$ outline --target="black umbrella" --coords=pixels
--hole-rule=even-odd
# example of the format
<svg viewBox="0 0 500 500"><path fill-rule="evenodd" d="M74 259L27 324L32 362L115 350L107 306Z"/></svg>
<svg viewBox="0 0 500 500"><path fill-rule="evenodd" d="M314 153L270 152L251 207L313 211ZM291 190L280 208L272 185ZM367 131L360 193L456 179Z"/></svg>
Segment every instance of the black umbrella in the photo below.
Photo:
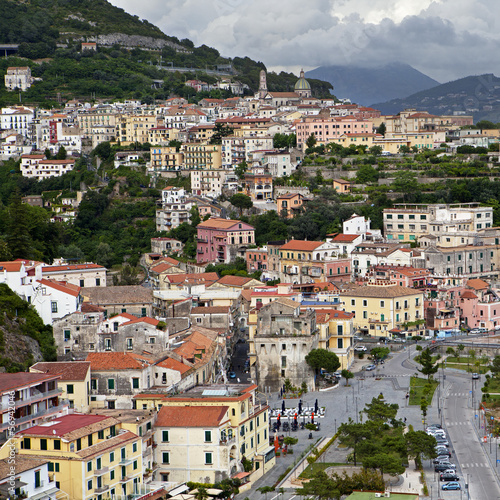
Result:
<svg viewBox="0 0 500 500"><path fill-rule="evenodd" d="M316 398L315 403L315 413L319 412L318 411L318 401Z"/></svg>
<svg viewBox="0 0 500 500"><path fill-rule="evenodd" d="M282 404L282 412L285 412L285 402L283 399Z"/></svg>

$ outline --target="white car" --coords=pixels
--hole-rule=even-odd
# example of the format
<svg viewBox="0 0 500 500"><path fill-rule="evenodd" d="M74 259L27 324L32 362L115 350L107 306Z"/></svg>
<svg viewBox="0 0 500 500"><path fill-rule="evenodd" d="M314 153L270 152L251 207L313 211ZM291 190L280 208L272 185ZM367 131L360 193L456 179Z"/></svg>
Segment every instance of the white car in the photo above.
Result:
<svg viewBox="0 0 500 500"><path fill-rule="evenodd" d="M359 352L366 352L367 350L368 349L364 346L356 346L354 349L354 351Z"/></svg>

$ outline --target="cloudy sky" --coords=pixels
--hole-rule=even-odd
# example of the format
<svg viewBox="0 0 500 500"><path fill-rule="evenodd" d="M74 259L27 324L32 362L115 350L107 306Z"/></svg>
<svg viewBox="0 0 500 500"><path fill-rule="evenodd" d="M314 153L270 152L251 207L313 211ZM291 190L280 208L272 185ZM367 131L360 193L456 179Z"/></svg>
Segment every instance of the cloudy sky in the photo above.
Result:
<svg viewBox="0 0 500 500"><path fill-rule="evenodd" d="M190 39L197 45L205 44L217 48L223 56L247 56L264 62L269 69L298 72L302 66L306 70L329 64L352 65L376 65L394 62L405 62L440 82L444 82L472 74L493 73L500 77L500 1L494 0L203 0L109 0L113 4L153 23L169 35Z"/></svg>

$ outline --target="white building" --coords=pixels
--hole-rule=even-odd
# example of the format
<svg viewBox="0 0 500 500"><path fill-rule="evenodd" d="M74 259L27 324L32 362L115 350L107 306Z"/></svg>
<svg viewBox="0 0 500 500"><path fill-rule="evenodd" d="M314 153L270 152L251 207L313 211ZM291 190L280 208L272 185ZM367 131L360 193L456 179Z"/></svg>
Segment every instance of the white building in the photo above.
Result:
<svg viewBox="0 0 500 500"><path fill-rule="evenodd" d="M31 124L34 118L34 110L30 108L20 106L18 107L8 107L0 109L0 129L5 130L14 130L18 133L27 138L31 137Z"/></svg>
<svg viewBox="0 0 500 500"><path fill-rule="evenodd" d="M211 169L209 170L199 170L191 171L191 187L194 194L211 197L218 197L221 195L223 184L224 186L226 175L226 171L221 169Z"/></svg>
<svg viewBox="0 0 500 500"><path fill-rule="evenodd" d="M30 67L9 67L6 74L4 78L7 90L11 91L18 90L25 91L30 87L34 80L31 75L31 71Z"/></svg>
<svg viewBox="0 0 500 500"><path fill-rule="evenodd" d="M47 178L60 176L73 170L75 163L75 159L55 160L54 159L48 160L42 155L23 155L21 159L21 165L20 170L23 177L32 178L39 180Z"/></svg>

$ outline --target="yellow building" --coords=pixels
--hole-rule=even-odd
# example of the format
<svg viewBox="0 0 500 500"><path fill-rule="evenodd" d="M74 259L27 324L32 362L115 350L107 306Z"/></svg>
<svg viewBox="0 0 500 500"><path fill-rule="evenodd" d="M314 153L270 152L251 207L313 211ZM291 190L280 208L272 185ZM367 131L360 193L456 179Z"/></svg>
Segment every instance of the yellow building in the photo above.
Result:
<svg viewBox="0 0 500 500"><path fill-rule="evenodd" d="M352 145L357 146L367 146L368 149L372 147L376 139L382 137L376 134L366 132L368 133L346 133L337 138L333 138L327 142L332 143L338 144L346 148Z"/></svg>
<svg viewBox="0 0 500 500"><path fill-rule="evenodd" d="M349 369L354 359L354 353L353 348L354 344L353 337L354 330L353 325L354 314L332 309L330 310L321 309L316 311L316 325L319 331L319 341L318 348L325 349L336 354L341 364L339 369Z"/></svg>
<svg viewBox="0 0 500 500"><path fill-rule="evenodd" d="M117 135L117 139L123 144L138 142L141 143L147 143L149 140L149 130L157 126L157 117L153 115L122 115L116 125Z"/></svg>
<svg viewBox="0 0 500 500"><path fill-rule="evenodd" d="M354 313L354 327L370 335L390 337L390 330L394 329L407 330L415 330L423 328L420 324L424 318L424 300L423 291L396 285L387 286L387 280L378 280L373 284L362 286L357 286L351 289L341 291L341 298L345 310Z"/></svg>
<svg viewBox="0 0 500 500"><path fill-rule="evenodd" d="M90 403L89 395L90 383L90 363L86 361L73 361L71 362L40 362L30 367L30 373L43 373L57 375L61 375L57 383L58 387L61 391L61 397L68 400L69 406L79 412L85 413L89 411Z"/></svg>
<svg viewBox="0 0 500 500"><path fill-rule="evenodd" d="M13 438L16 448L16 454L25 457L49 459L49 473L56 482L56 486L74 500L79 500L111 497L121 495L125 497L141 490L142 476L142 440L137 435L122 428L120 421L112 417L80 414L75 413L61 417L56 420L20 431ZM1 450L1 458L6 458L9 452L9 446L4 446Z"/></svg>
<svg viewBox="0 0 500 500"><path fill-rule="evenodd" d="M184 162L184 154L177 151L176 147L162 146L157 146L153 145L150 150L151 158L151 168L154 170L179 170L182 166Z"/></svg>
<svg viewBox="0 0 500 500"><path fill-rule="evenodd" d="M189 408L194 412L200 412L199 408L216 407L220 413L216 412L211 420L213 426L202 429L217 432L217 439L205 443L205 449L197 451L222 454L218 459L228 452L228 463L223 466L219 461L219 467L229 466L225 470L231 472L240 464L243 456L248 460L254 460L254 471L251 479L256 479L271 469L275 463L274 447L269 445L268 404L257 402L256 385L244 386L224 386L201 392L187 392L180 396L168 397L163 394L141 394L134 397L137 402L137 406L144 405L149 409L161 409L166 407ZM161 474L174 473L167 462L162 466L163 457L159 453L173 453L174 449L168 449L169 445L163 444L163 431L178 426L172 412L164 412L169 420L157 417L155 443L158 444L156 461L160 467L156 480L163 480ZM175 462L177 468L182 463L189 465L193 474L199 473L200 456L181 457ZM195 440L191 442L194 450L198 449L200 443ZM193 427L199 428L201 424L194 425L198 417L192 421ZM175 432L182 432L176 429L169 433L173 437ZM202 469L207 465L213 466L204 461ZM215 466L210 468L215 476ZM187 426L188 420L183 417L183 421ZM178 437L176 436L172 444L177 443ZM179 472L170 477L178 477ZM225 436L221 431L226 430ZM208 418L205 425L209 424Z"/></svg>
<svg viewBox="0 0 500 500"><path fill-rule="evenodd" d="M193 143L189 144L183 144L182 151L184 154L184 168L190 170L202 169L209 170L217 170L221 168L222 164L222 146L220 145L204 144Z"/></svg>
<svg viewBox="0 0 500 500"><path fill-rule="evenodd" d="M435 132L423 131L425 132L401 133L386 134L386 138L395 139L400 139L406 142L410 148L416 147L418 150L425 149L433 149L436 138Z"/></svg>
<svg viewBox="0 0 500 500"><path fill-rule="evenodd" d="M173 140L180 140L181 133L179 129L171 127L160 126L156 126L148 129L148 142L152 145L157 145L166 144Z"/></svg>

